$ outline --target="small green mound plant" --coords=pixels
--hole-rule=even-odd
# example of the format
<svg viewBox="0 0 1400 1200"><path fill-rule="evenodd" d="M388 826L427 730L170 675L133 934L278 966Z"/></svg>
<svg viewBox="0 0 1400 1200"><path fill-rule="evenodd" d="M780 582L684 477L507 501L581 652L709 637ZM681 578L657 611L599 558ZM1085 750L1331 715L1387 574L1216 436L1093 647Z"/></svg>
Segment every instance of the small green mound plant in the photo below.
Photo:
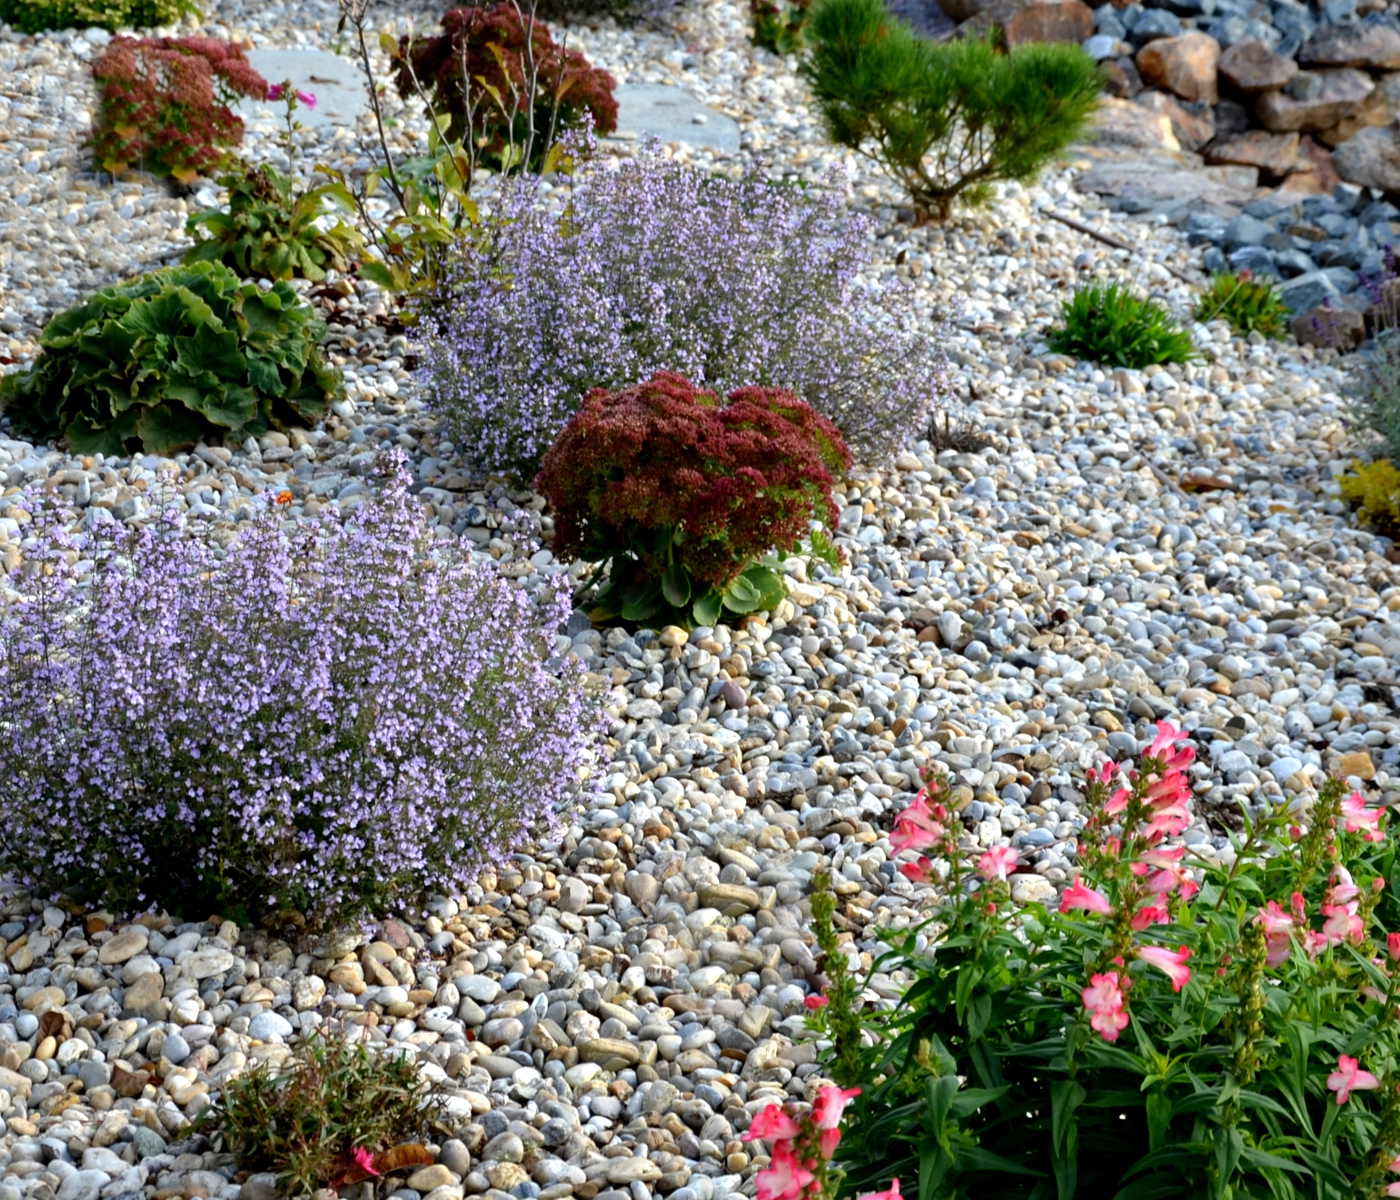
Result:
<svg viewBox="0 0 1400 1200"><path fill-rule="evenodd" d="M200 9L190 0L0 0L0 20L23 33L32 34L47 30L98 27L113 31L122 28L145 28L174 24L187 15L197 15Z"/></svg>
<svg viewBox="0 0 1400 1200"><path fill-rule="evenodd" d="M1355 462L1351 471L1339 477L1338 482L1343 500L1352 506L1361 522L1377 532L1392 539L1400 537L1400 470L1389 459L1380 459L1369 463Z"/></svg>
<svg viewBox="0 0 1400 1200"><path fill-rule="evenodd" d="M600 564L596 580L606 567L609 577L594 601L593 619L691 628L774 608L787 595L780 560L806 540L811 554L838 562L835 544L812 527L815 518L834 526L833 473L849 470L852 458L837 428L791 392L776 388L740 387L724 399L676 374L658 371L649 381L614 393L595 388L545 456L536 486L555 510L554 554L560 558Z"/></svg>
<svg viewBox="0 0 1400 1200"><path fill-rule="evenodd" d="M1352 360L1352 372L1347 391L1349 414L1356 430L1369 449L1393 461L1400 461L1400 330L1388 326L1378 330L1371 347Z"/></svg>
<svg viewBox="0 0 1400 1200"><path fill-rule="evenodd" d="M1138 297L1126 285L1118 283L1094 283L1079 287L1062 308L1063 327L1051 330L1046 341L1053 351L1107 366L1141 369L1155 364L1185 363L1196 356L1191 336L1155 301Z"/></svg>
<svg viewBox="0 0 1400 1200"><path fill-rule="evenodd" d="M332 181L304 191L294 190L292 182L267 165L256 165L222 177L217 181L229 191L229 206L190 215L185 232L198 237L202 227L206 234L183 256L183 263L218 262L245 278L324 280L328 271L346 272L366 241L359 231L339 220L326 229L322 218L335 208L353 212L355 201L344 184Z"/></svg>
<svg viewBox="0 0 1400 1200"><path fill-rule="evenodd" d="M338 374L324 363L317 344L324 327L285 281L264 290L219 264L204 262L161 269L99 291L90 299L53 318L40 337L42 352L31 368L0 379L0 404L25 434L46 439L66 438L75 453L121 455L136 447L158 455L221 437L237 443L272 429L307 424L319 418L340 389Z"/></svg>
<svg viewBox="0 0 1400 1200"><path fill-rule="evenodd" d="M751 0L751 14L753 22L753 42L778 54L790 54L800 52L806 45L806 30L812 0Z"/></svg>
<svg viewBox="0 0 1400 1200"><path fill-rule="evenodd" d="M419 1070L414 1058L381 1046L373 1049L350 1029L315 1032L299 1044L283 1066L266 1063L225 1083L217 1101L200 1117L200 1127L212 1131L245 1170L276 1173L281 1195L304 1196L324 1187L334 1188L388 1173L395 1167L431 1163L432 1156L422 1145L441 1108L434 1085Z"/></svg>
<svg viewBox="0 0 1400 1200"><path fill-rule="evenodd" d="M888 12L881 0L819 0L805 27L813 51L805 69L832 139L872 159L907 191L920 218L947 219L957 201L972 204L988 201L994 182L1029 182L1084 130L1098 103L1103 80L1098 67L1079 46L1035 43L1001 54L991 35L937 43L920 37Z"/></svg>
<svg viewBox="0 0 1400 1200"><path fill-rule="evenodd" d="M220 262L243 277L282 280L300 277L319 283L330 269L344 274L367 242L361 232L339 220L326 228L326 219L334 209L354 212L355 197L343 181L334 179L305 191L267 165L246 166L218 179L229 192L228 207L193 214L186 222L186 232L198 239L182 260L187 264L199 261ZM296 148L296 135L303 128L294 116L298 107L315 108L315 94L297 91L288 80L269 89L268 98L285 104L285 128L281 141L290 163ZM209 236L197 238L201 225Z"/></svg>
<svg viewBox="0 0 1400 1200"><path fill-rule="evenodd" d="M1226 319L1235 333L1243 337L1254 331L1270 339L1282 338L1287 330L1288 308L1283 302L1278 288L1264 280L1255 279L1249 269L1243 269L1237 273L1219 272L1213 274L1210 283L1198 299L1194 318L1203 324L1221 317Z"/></svg>

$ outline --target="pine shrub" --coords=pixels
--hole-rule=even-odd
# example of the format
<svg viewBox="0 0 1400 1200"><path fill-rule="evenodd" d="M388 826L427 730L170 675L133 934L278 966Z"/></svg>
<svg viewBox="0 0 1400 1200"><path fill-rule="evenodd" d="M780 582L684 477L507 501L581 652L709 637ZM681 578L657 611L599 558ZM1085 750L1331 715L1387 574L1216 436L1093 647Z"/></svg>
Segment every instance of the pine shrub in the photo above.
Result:
<svg viewBox="0 0 1400 1200"><path fill-rule="evenodd" d="M888 11L881 0L820 0L809 16L806 33L813 50L805 69L832 139L871 158L907 192L920 216L944 220L958 200L977 204L990 197L990 185L999 181L1029 182L1083 131L1097 104L1103 78L1094 62L1077 46L1038 43L1000 54L991 36L936 43L920 37Z"/></svg>
<svg viewBox="0 0 1400 1200"><path fill-rule="evenodd" d="M846 211L837 177L809 189L776 186L755 172L736 183L666 160L652 148L612 169L595 162L582 169L563 213L525 181L490 223L482 243L467 247L451 295L425 322L425 377L432 402L459 443L480 467L533 479L541 458L593 387L617 391L663 370L679 373L702 388L724 393L747 385L791 390L839 428L854 452L868 460L882 457L922 432L945 387L946 366L935 329L920 325L903 286L872 284L862 276L870 257L870 225Z"/></svg>
<svg viewBox="0 0 1400 1200"><path fill-rule="evenodd" d="M723 399L678 375L660 372L647 382L615 393L595 389L545 457L537 486L555 511L554 553L562 559L610 564L609 584L598 598L599 616L663 624L716 624L726 608L737 615L772 608L787 594L780 575L763 558L773 551L795 551L809 534L814 518L834 527L837 515L832 498L833 472L844 475L852 460L837 428L790 392L779 389L740 388Z"/></svg>
<svg viewBox="0 0 1400 1200"><path fill-rule="evenodd" d="M138 529L109 522L74 532L36 496L17 499L34 513L33 535L0 618L0 868L38 896L62 895L127 913L157 907L180 915L226 914L244 922L289 909L315 926L419 906L432 894L458 894L478 873L573 806L588 759L592 714L577 662L556 658L555 633L569 613L568 598L535 599L450 543L436 543L399 459L383 480L382 490L348 516L286 522L273 503L221 547L205 522L186 527L174 509Z"/></svg>
<svg viewBox="0 0 1400 1200"><path fill-rule="evenodd" d="M94 159L99 169L115 174L138 168L187 183L220 167L242 140L243 122L232 110L242 97L266 99L269 85L253 68L239 45L203 36L182 38L114 38L92 66L99 89L99 110L93 137Z"/></svg>

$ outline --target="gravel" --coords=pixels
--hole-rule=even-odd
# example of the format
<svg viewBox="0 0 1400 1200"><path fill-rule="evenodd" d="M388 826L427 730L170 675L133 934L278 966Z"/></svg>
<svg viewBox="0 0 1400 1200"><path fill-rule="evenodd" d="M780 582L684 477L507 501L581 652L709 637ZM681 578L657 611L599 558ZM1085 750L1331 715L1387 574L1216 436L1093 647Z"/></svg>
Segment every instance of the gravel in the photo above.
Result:
<svg viewBox="0 0 1400 1200"><path fill-rule="evenodd" d="M663 29L577 28L570 40L623 80L682 83L742 124L744 155L763 155L773 172L813 179L833 160L851 167L851 202L876 216L874 274L906 277L921 313L960 303L947 346L956 366L956 410L993 440L982 453L941 451L917 435L895 462L855 471L837 496L845 570L788 563L792 595L770 616L735 628L561 633L606 691L611 722L595 795L556 842L529 847L462 897L436 899L428 913L300 946L227 922L121 921L0 893L0 1200L146 1196L271 1200L270 1177L235 1182L235 1165L189 1126L224 1081L257 1063L283 1061L301 1035L335 1016L417 1060L447 1090L453 1136L434 1145L436 1164L388 1181L399 1200L515 1199L710 1200L753 1191L751 1149L737 1138L763 1104L812 1093L817 1049L803 1040L803 998L818 984L806 900L815 870L832 871L852 957L868 965L878 930L916 922L925 890L897 874L887 832L929 761L950 771L969 848L1009 842L1021 855L1012 893L1020 903L1049 898L1072 870L1081 767L1136 751L1158 718L1183 724L1200 751L1193 777L1203 815L1185 840L1226 857L1225 812L1309 789L1329 770L1390 793L1400 777L1396 682L1400 588L1389 542L1353 528L1333 482L1352 454L1335 355L1196 325L1200 362L1155 371L1103 370L1046 353L1043 334L1077 281L1128 276L1189 321L1190 291L1167 272L1200 261L1184 229L1115 212L1075 192L1073 163L944 226L912 227L886 183L824 142L791 63L748 47L740 8L714 2L680 10ZM434 518L531 587L567 570L516 531L552 532L541 499L474 475L424 411L382 296L347 286L316 297L331 319L330 355L347 372L348 396L321 427L162 459L77 459L51 447L0 438L0 556L23 558L25 513L6 495L45 481L85 520L138 520L162 497L211 522L238 522L258 494L287 488L299 514L362 503L365 471L377 446L404 447ZM44 320L92 288L177 255L187 203L151 183L99 180L85 166L86 62L100 36L1 37L0 319L10 358L27 361ZM332 41L333 8L222 4L206 30L286 46ZM1114 251L1042 215L1048 207L1131 238L1135 251ZM352 169L361 152L349 131L315 132L307 150ZM694 150L697 164L731 171L739 160ZM250 151L275 156L271 135L251 134ZM894 997L898 982L876 974L874 993Z"/></svg>

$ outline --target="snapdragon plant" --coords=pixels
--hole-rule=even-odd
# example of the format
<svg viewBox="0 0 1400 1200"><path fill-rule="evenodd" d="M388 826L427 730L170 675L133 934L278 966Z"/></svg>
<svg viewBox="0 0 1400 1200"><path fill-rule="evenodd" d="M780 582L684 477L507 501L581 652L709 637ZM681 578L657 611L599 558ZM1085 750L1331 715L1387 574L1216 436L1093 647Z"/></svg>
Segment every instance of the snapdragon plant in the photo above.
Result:
<svg viewBox="0 0 1400 1200"><path fill-rule="evenodd" d="M1011 846L969 849L941 779L933 778L893 827L891 847L918 856L900 868L911 879L938 883L942 897L923 926L893 935L874 968L907 978L909 987L894 1007L867 1006L836 938L833 895L819 890L812 907L830 987L812 1006L811 1022L828 1040L826 1068L840 1085L861 1087L842 1149L843 1194L860 1194L896 1178L920 1200L948 1197L1149 1200L1160 1197L1374 1197L1400 1195L1400 958L1393 847L1386 840L1384 811L1332 779L1311 800L1243 816L1231 853L1213 854L1179 840L1195 817L1188 771L1195 753L1181 732L1163 723L1134 768L1107 763L1085 774L1087 821L1078 841L1079 871L1054 908L1011 903L1010 881L1022 864Z"/></svg>

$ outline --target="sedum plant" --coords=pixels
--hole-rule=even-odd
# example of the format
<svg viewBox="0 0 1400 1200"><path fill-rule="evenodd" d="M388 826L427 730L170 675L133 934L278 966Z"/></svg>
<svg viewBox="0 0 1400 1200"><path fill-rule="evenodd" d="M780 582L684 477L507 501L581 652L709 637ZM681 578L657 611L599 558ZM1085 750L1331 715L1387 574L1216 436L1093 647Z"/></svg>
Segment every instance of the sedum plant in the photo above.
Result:
<svg viewBox="0 0 1400 1200"><path fill-rule="evenodd" d="M59 894L124 912L225 913L245 924L290 909L314 928L421 905L431 895L463 889L484 869L571 808L589 761L593 714L577 662L556 657L555 635L569 613L568 598L536 599L452 543L437 543L399 457L389 464L379 492L349 515L288 522L271 503L222 546L206 523L188 528L174 509L138 528L109 523L76 532L33 496L34 534L0 617L0 870L39 896Z"/></svg>
<svg viewBox="0 0 1400 1200"><path fill-rule="evenodd" d="M1387 537L1396 538L1400 533L1400 471L1390 459L1379 459L1368 463L1354 462L1350 472L1341 475L1338 480L1341 498L1353 508L1362 524Z"/></svg>
<svg viewBox="0 0 1400 1200"><path fill-rule="evenodd" d="M691 627L773 608L787 593L771 553L795 551L818 519L834 526L833 471L845 473L852 461L837 428L792 394L778 389L742 388L723 399L672 373L660 372L647 382L615 393L595 389L546 456L536 485L555 511L554 553L562 559L604 564L609 578L595 600L594 618Z"/></svg>
<svg viewBox="0 0 1400 1200"><path fill-rule="evenodd" d="M0 0L0 21L23 33L34 34L48 30L99 27L114 31L121 28L144 28L175 24L184 16L198 14L198 7L190 0Z"/></svg>
<svg viewBox="0 0 1400 1200"><path fill-rule="evenodd" d="M216 1102L201 1118L201 1125L212 1130L245 1171L275 1173L284 1196L307 1196L321 1188L335 1189L435 1161L423 1143L442 1110L436 1087L420 1070L416 1059L382 1046L371 1046L355 1026L318 1031L296 1045L289 1060L279 1066L267 1061L225 1083Z"/></svg>
<svg viewBox="0 0 1400 1200"><path fill-rule="evenodd" d="M1021 868L1021 851L1005 843L972 849L937 777L895 821L889 840L907 878L938 885L926 923L887 935L888 949L874 968L903 980L908 988L894 1006L870 1007L849 968L834 922L835 897L825 891L813 899L814 923L830 985L814 1006L812 1024L831 1039L825 1066L840 1085L861 1087L841 1149L847 1195L897 1179L911 1198L1170 1197L1378 1197L1397 1194L1400 1177L1400 888L1385 810L1329 780L1312 799L1243 808L1228 850L1180 840L1193 821L1194 751L1182 732L1163 722L1134 765L1108 762L1086 771L1077 873L1055 907L1012 904L1010 882Z"/></svg>
<svg viewBox="0 0 1400 1200"><path fill-rule="evenodd" d="M663 370L682 374L700 387L726 393L742 386L779 387L793 391L839 428L852 449L867 460L885 456L922 431L946 387L946 364L934 335L918 321L901 286L867 284L862 274L870 258L870 226L847 212L835 175L810 191L776 186L757 173L729 181L665 159L652 147L615 168L589 163L576 175L564 210L523 180L474 243L465 246L452 287L424 326L424 375L433 407L479 466L531 479L543 455L593 388L622 389Z"/></svg>
<svg viewBox="0 0 1400 1200"><path fill-rule="evenodd" d="M1222 317L1228 321L1234 333L1243 337L1255 331L1268 338L1282 338L1287 331L1287 318L1290 311L1283 302L1278 288L1267 281L1255 279L1249 269L1242 269L1238 273L1216 272L1196 302L1195 319L1203 324Z"/></svg>
<svg viewBox="0 0 1400 1200"><path fill-rule="evenodd" d="M442 19L443 34L435 37L405 35L394 52L396 90L406 99L419 95L447 141L473 147L480 162L505 173L523 167L536 173L546 168L551 148L565 130L586 126L605 136L617 127L616 81L605 71L591 66L581 53L556 43L546 25L516 3L502 2L490 7L451 8Z"/></svg>
<svg viewBox="0 0 1400 1200"><path fill-rule="evenodd" d="M1196 354L1190 334L1180 327L1160 303L1136 296L1126 285L1095 283L1079 287L1061 308L1062 327L1050 331L1046 339L1051 350L1104 365L1139 369L1156 364L1189 362Z"/></svg>
<svg viewBox="0 0 1400 1200"><path fill-rule="evenodd" d="M906 191L920 217L947 220L958 200L975 205L989 198L991 184L1001 181L1029 182L1084 130L1097 105L1103 77L1092 59L1076 45L1033 44L1000 54L990 35L935 43L920 37L887 10L882 0L819 0L808 18L806 32L812 51L804 69L833 140L871 158Z"/></svg>
<svg viewBox="0 0 1400 1200"><path fill-rule="evenodd" d="M267 98L268 84L253 68L239 45L201 36L182 38L114 38L94 63L92 72L99 87L99 110L93 133L94 160L99 168L117 175L134 168L170 177L186 185L218 168L242 140L243 122L232 110L242 97Z"/></svg>
<svg viewBox="0 0 1400 1200"><path fill-rule="evenodd" d="M353 199L343 184L332 181L306 190L294 189L291 180L265 165L258 165L222 177L217 181L229 191L228 207L192 214L186 222L186 232L198 239L182 259L183 263L218 262L245 278L324 280L329 270L344 273L365 243L364 236L341 220L324 229L326 216L335 208L353 212Z"/></svg>
<svg viewBox="0 0 1400 1200"><path fill-rule="evenodd" d="M54 318L40 335L41 354L29 369L0 379L0 404L21 430L43 439L66 438L75 453L121 455L134 446L162 454L220 435L234 441L318 419L339 390L339 376L323 362L317 342L323 328L286 282L264 290L217 264L206 262L158 270L106 289Z"/></svg>

